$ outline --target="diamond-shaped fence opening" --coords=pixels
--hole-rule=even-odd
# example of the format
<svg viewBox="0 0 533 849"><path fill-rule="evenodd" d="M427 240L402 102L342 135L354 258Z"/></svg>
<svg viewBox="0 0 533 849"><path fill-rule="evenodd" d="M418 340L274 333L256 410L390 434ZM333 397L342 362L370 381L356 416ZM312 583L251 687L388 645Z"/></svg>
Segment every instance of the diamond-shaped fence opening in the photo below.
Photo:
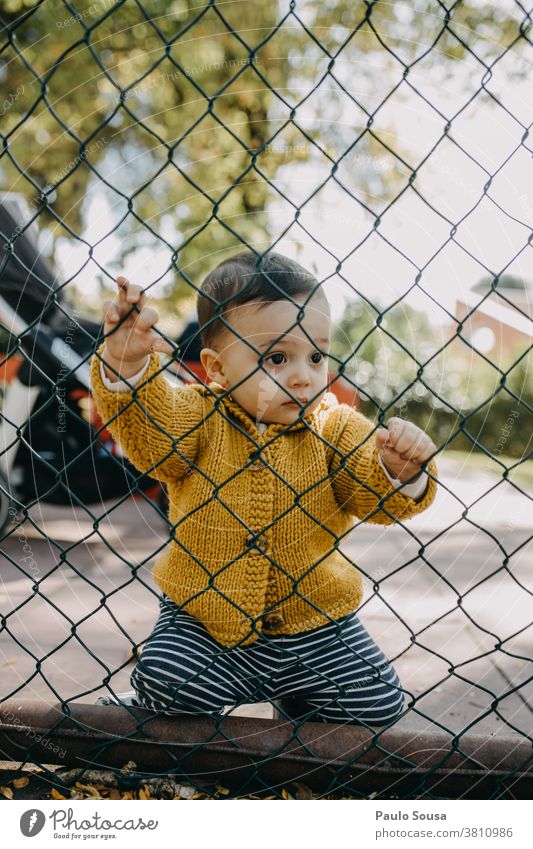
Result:
<svg viewBox="0 0 533 849"><path fill-rule="evenodd" d="M0 451L2 756L41 767L41 778L66 794L76 778L110 798L190 797L253 796L514 797L531 779L531 456L531 267L532 211L527 73L531 59L531 12L518 0L504 4L366 2L207 4L98 0L90 5L45 0L30 6L0 0L0 295L2 403ZM108 341L137 310L134 304L111 331L102 324L102 301L114 298L118 273L141 285L162 316L154 332L167 343L163 356L153 352L142 374L109 356ZM377 430L392 417L416 423L435 443L408 482L382 446ZM274 299L242 324L242 291L206 274L223 260L247 250L248 277ZM316 350L306 391L287 377L287 348L273 356L286 331ZM305 320L325 292L332 306L331 345L311 339ZM240 351L217 373L198 352L214 346L210 323ZM290 295L276 254L295 256L310 273L299 278L300 295ZM194 324L198 292L213 305L208 323ZM274 405L297 389L292 415ZM260 331L277 337L260 347Z"/></svg>

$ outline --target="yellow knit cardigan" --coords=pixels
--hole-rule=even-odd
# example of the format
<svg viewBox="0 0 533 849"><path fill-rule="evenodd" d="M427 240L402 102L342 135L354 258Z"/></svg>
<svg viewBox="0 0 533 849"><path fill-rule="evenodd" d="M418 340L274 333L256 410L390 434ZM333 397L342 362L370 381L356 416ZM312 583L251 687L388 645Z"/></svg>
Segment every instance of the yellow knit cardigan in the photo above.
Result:
<svg viewBox="0 0 533 849"><path fill-rule="evenodd" d="M159 353L152 353L147 371L132 391L116 392L106 388L99 373L104 342L91 361L92 391L100 417L136 468L167 484L172 540L153 568L153 579L172 600L200 620L219 644L244 645L254 642L262 630L271 634L293 634L311 630L356 610L362 598L362 577L352 561L337 549L357 519L384 525L409 518L425 510L435 498L437 469L433 460L428 466L430 474L427 492L419 503L394 488L380 467L371 422L348 405L338 403L334 393L326 393L317 409L291 425L269 424L261 435L253 418L216 383L175 387L163 376Z"/></svg>

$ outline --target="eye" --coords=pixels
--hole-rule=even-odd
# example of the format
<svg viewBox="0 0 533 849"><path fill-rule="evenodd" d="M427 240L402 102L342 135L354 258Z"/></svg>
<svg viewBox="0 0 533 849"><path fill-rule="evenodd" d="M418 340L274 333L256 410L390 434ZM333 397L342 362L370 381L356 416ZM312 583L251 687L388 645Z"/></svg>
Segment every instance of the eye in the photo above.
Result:
<svg viewBox="0 0 533 849"><path fill-rule="evenodd" d="M312 362L315 364L320 364L323 360L323 356L322 352L318 351L315 351L311 356Z"/></svg>
<svg viewBox="0 0 533 849"><path fill-rule="evenodd" d="M285 360L285 355L279 352L273 354L266 358L266 361L269 362L270 361L272 365L277 366L282 365Z"/></svg>

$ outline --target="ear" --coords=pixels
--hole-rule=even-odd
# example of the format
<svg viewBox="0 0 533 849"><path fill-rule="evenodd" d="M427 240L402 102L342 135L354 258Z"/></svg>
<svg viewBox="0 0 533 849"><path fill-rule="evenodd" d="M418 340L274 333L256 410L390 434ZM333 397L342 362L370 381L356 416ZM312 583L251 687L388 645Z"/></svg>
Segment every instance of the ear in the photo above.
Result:
<svg viewBox="0 0 533 849"><path fill-rule="evenodd" d="M200 359L203 367L210 381L214 381L227 388L228 384L228 381L224 374L222 363L218 352L210 348L203 348L200 353Z"/></svg>

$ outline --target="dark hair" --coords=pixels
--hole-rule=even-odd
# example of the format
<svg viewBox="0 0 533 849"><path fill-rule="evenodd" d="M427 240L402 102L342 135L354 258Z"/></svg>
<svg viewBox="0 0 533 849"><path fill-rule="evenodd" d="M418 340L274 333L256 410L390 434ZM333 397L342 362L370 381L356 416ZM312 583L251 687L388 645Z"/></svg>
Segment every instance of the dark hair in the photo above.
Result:
<svg viewBox="0 0 533 849"><path fill-rule="evenodd" d="M310 296L321 287L314 276L295 261L275 252L270 252L260 256L251 251L247 251L228 258L222 262L207 275L200 288L197 301L197 311L203 346L209 348L216 337L227 330L221 318L230 306L240 305L253 301L266 302L296 299L302 296Z"/></svg>
<svg viewBox="0 0 533 849"><path fill-rule="evenodd" d="M186 326L176 341L176 343L180 350L180 359L191 361L199 361L201 348L200 332L200 328L197 320L193 319Z"/></svg>

